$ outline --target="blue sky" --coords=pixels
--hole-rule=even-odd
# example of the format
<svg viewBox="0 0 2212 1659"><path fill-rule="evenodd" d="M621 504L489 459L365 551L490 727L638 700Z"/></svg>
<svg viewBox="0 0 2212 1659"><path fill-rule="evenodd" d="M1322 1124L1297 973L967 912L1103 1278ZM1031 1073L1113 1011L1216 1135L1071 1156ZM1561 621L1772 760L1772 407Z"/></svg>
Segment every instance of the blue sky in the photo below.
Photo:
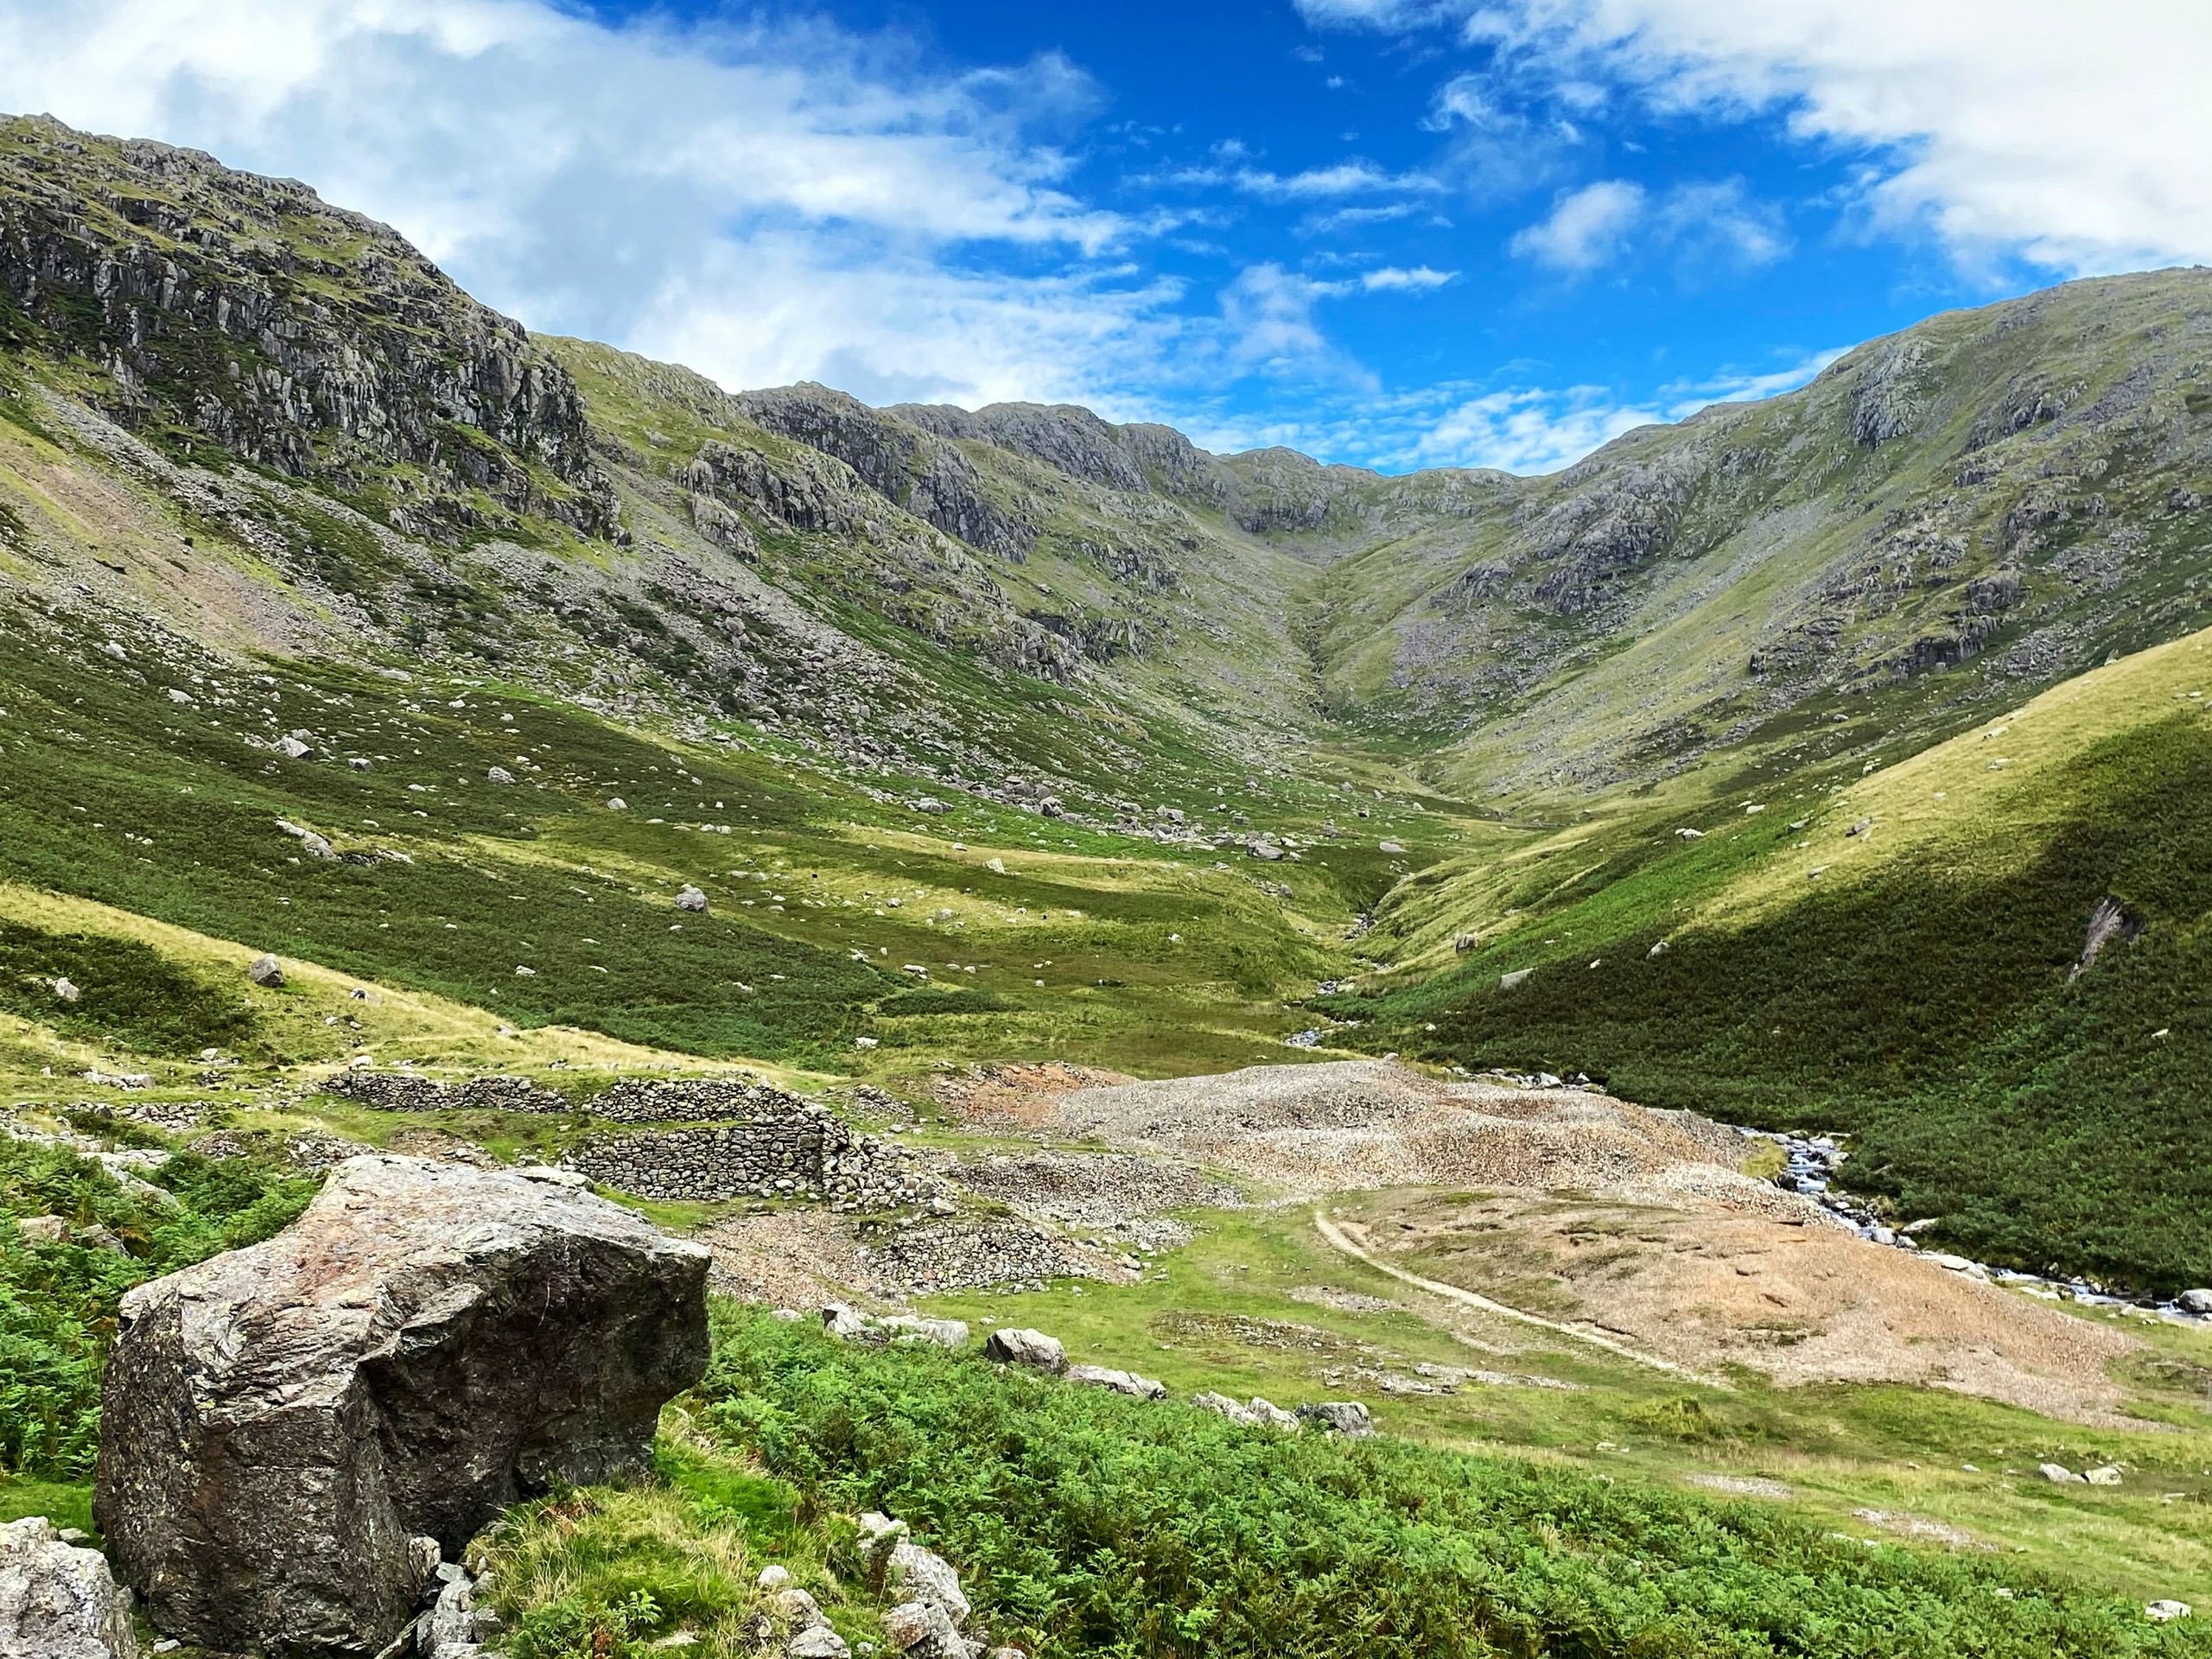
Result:
<svg viewBox="0 0 2212 1659"><path fill-rule="evenodd" d="M1277 442L1387 470L1446 464L1550 470L1636 423L1799 383L1839 349L1929 315L2082 275L2212 258L2212 7L2194 0L1304 0L1033 5L1000 0L824 0L823 4L555 4L547 0L0 0L0 107L208 149L234 165L293 175L399 226L477 295L541 329L585 334L696 366L734 388L816 378L873 400L1071 399L1116 417L1170 420L1215 448Z"/></svg>

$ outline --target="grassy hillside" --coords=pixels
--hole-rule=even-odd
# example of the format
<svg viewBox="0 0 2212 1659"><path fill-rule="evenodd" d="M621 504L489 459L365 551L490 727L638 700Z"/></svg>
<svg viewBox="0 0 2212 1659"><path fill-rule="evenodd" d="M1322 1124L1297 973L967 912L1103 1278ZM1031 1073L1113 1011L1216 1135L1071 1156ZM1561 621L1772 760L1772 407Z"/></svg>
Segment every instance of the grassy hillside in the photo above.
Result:
<svg viewBox="0 0 2212 1659"><path fill-rule="evenodd" d="M2193 1147L2207 1131L2200 1081L2212 1056L2201 936L2212 898L2212 735L2203 718L2208 639L2200 634L2095 671L1937 747L1884 764L1738 779L1745 792L1686 817L1637 810L1527 844L1478 868L1443 865L1395 894L1384 926L1427 962L1452 961L1449 941L1471 932L1480 942L1435 976L1401 991L1333 1001L1332 1011L1368 1023L1357 1039L1474 1066L1498 1064L1588 1071L1628 1096L1745 1121L1845 1129L1858 1138L1846 1178L1977 1255L2037 1268L2054 1264L2169 1290L2212 1279L2212 1230ZM2076 975L2092 912L2107 898L2124 907L2130 931Z"/></svg>

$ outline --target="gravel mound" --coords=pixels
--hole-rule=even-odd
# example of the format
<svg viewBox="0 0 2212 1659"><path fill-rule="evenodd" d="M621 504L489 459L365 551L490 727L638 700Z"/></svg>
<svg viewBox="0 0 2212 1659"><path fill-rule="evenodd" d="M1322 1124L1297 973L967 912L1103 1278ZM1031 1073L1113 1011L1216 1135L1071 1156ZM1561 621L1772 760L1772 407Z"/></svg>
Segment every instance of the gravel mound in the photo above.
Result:
<svg viewBox="0 0 2212 1659"><path fill-rule="evenodd" d="M1220 1075L1081 1090L1061 1102L1061 1124L1070 1131L1193 1157L1308 1192L1431 1184L1554 1189L1613 1188L1652 1179L1683 1165L1706 1166L1724 1175L1741 1161L1743 1141L1735 1131L1684 1113L1650 1111L1578 1090L1524 1090L1481 1084L1440 1084L1388 1061L1348 1061L1257 1068Z"/></svg>
<svg viewBox="0 0 2212 1659"><path fill-rule="evenodd" d="M1180 1209L1234 1207L1243 1202L1237 1190L1183 1163L1122 1154L1039 1153L976 1158L949 1166L943 1173L967 1189L1021 1211L1024 1214L1071 1226L1109 1228L1128 1218L1154 1216Z"/></svg>

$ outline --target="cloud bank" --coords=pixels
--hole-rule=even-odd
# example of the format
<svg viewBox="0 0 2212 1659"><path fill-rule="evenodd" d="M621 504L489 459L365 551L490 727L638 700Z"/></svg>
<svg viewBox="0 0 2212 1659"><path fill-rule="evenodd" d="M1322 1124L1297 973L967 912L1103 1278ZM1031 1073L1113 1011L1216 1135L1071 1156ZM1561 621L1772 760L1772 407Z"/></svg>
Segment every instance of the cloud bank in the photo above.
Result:
<svg viewBox="0 0 2212 1659"><path fill-rule="evenodd" d="M1969 264L2014 257L2071 276L2212 258L2212 10L2199 0L2133 0L2111 6L2064 0L1296 0L1313 23L1404 32L1451 29L1470 45L1494 52L1495 74L1570 92L1599 83L1628 89L1664 111L1727 118L1777 111L1805 141L1867 150L1877 158L1860 203L1874 228L1924 227ZM1480 104L1479 87L1463 79L1446 90L1459 106Z"/></svg>

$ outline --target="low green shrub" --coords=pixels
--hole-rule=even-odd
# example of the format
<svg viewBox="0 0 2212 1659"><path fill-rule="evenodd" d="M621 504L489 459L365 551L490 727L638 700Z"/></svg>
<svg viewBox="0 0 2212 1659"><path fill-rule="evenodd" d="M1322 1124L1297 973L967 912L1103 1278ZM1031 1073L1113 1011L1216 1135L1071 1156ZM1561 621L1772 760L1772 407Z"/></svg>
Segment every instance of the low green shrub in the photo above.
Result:
<svg viewBox="0 0 2212 1659"><path fill-rule="evenodd" d="M268 1237L294 1219L320 1185L316 1178L295 1175L279 1165L244 1159L216 1163L188 1153L177 1154L149 1179L175 1195L174 1205L124 1186L95 1161L50 1145L0 1138L0 1466L13 1474L73 1480L88 1477L97 1453L100 1380L121 1298L133 1285L218 1253ZM18 1217L59 1215L88 1241L102 1228L122 1247L87 1242L31 1245L12 1224Z"/></svg>
<svg viewBox="0 0 2212 1659"><path fill-rule="evenodd" d="M1975 1558L1871 1547L1756 1506L1734 1506L1537 1464L1463 1455L1387 1439L1359 1443L1244 1429L1185 1406L1145 1404L934 1351L841 1349L815 1332L726 1306L716 1313L716 1357L703 1386L710 1421L823 1511L880 1509L905 1519L955 1563L990 1631L1046 1659L1084 1654L1186 1659L1408 1659L1408 1656L1572 1656L1584 1659L2084 1659L2212 1652L2212 1643L2184 1625L2153 1626L2139 1609Z"/></svg>

